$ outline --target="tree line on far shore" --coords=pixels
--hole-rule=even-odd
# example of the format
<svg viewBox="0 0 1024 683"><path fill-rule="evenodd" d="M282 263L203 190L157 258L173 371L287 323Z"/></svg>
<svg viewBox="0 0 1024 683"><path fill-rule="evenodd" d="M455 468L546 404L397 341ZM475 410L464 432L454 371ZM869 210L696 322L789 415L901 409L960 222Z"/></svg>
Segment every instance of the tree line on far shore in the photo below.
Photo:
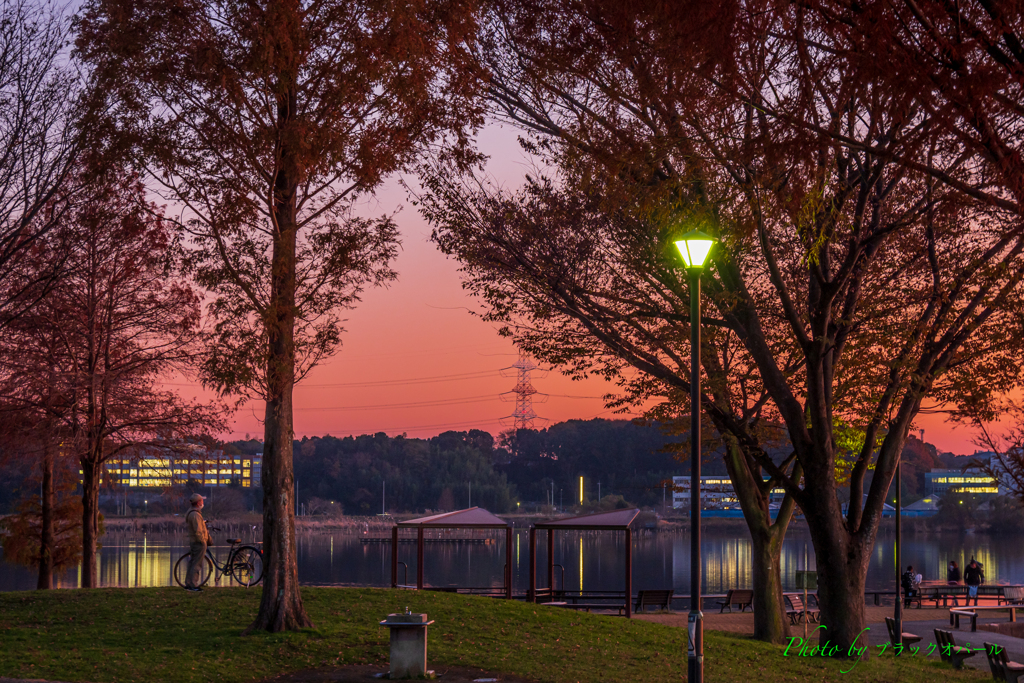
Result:
<svg viewBox="0 0 1024 683"><path fill-rule="evenodd" d="M550 493L554 490L553 505L574 508L579 502L579 477L583 477L586 502L610 495L620 496L631 505L661 506L664 483L681 470L681 465L666 447L672 440L656 426L639 426L628 421L596 419L587 421L572 420L540 430L523 430L494 437L485 431L446 432L426 440L381 434L339 438L330 436L306 438L295 444L295 465L300 505L316 497L319 510L327 500L342 505L347 514L369 514L382 512L382 492L388 511L454 510L473 504L498 513L515 511L520 503L532 509L551 504ZM667 499L671 502L670 481Z"/></svg>

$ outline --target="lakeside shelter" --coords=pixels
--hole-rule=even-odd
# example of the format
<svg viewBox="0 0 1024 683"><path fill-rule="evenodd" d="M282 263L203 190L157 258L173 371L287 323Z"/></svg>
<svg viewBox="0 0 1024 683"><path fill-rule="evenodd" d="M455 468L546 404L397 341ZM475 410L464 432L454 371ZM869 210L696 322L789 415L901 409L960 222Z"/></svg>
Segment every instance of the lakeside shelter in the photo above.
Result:
<svg viewBox="0 0 1024 683"><path fill-rule="evenodd" d="M398 587L397 577L399 537L400 530L413 528L417 530L416 560L417 571L416 588L420 590L424 589L424 530L429 529L505 529L505 559L503 591L507 599L512 599L512 562L511 558L512 538L512 525L502 520L487 510L477 507L473 507L466 509L398 522L392 530L391 547L392 560L391 565L391 587Z"/></svg>
<svg viewBox="0 0 1024 683"><path fill-rule="evenodd" d="M574 530L585 531L624 531L625 561L625 617L631 619L632 609L632 537L631 526L639 513L639 509L633 508L553 520L536 524L531 527L529 533L529 586L528 601L537 602L538 593L537 584L536 559L536 530L543 530L547 532L547 561L548 593L554 601L554 532Z"/></svg>

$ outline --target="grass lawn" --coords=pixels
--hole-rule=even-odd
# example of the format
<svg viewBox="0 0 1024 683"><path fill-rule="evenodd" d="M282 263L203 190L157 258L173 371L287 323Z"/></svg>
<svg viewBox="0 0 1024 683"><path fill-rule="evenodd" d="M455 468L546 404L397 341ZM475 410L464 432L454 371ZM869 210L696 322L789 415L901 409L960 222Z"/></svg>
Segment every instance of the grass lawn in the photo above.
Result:
<svg viewBox="0 0 1024 683"><path fill-rule="evenodd" d="M0 676L75 681L175 681L250 681L294 671L351 664L388 664L388 632L377 623L392 611L427 612L431 620L428 663L433 668L468 666L544 681L560 682L635 681L681 681L685 679L685 630L664 625L507 601L446 593L354 588L303 588L304 602L317 628L300 633L239 635L257 611L259 591L225 587L191 595L180 589L162 588L0 593ZM849 662L783 656L783 649L730 633L706 633L706 680L717 683L864 681L901 683L986 680L991 675L977 671L957 671L933 658L879 656L857 664L851 673L839 673Z"/></svg>

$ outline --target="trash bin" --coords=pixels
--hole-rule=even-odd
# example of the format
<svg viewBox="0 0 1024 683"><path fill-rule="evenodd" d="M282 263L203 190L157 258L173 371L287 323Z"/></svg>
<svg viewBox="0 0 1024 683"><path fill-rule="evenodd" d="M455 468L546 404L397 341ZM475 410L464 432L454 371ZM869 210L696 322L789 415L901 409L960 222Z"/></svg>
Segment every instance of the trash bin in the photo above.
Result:
<svg viewBox="0 0 1024 683"><path fill-rule="evenodd" d="M427 671L427 627L434 622L428 620L428 614L414 614L407 611L406 613L390 614L380 624L390 630L390 660L389 679L432 678L433 671Z"/></svg>

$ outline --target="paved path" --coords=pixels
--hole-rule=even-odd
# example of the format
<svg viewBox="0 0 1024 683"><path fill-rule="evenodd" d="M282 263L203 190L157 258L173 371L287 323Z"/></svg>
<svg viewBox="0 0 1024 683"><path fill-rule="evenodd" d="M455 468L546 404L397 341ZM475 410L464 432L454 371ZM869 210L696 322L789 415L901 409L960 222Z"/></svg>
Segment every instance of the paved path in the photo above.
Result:
<svg viewBox="0 0 1024 683"><path fill-rule="evenodd" d="M721 614L715 611L704 611L705 629L749 634L753 634L753 612L734 612ZM687 613L683 612L661 613L637 614L635 618L686 628ZM938 610L927 607L923 609L912 608L904 611L904 621L914 621L944 619L948 622L948 610ZM866 619L868 623L882 623L884 629L884 617L893 615L893 605L879 606L870 605L865 607ZM800 630L802 634L802 624Z"/></svg>
<svg viewBox="0 0 1024 683"><path fill-rule="evenodd" d="M904 632L909 632L922 637L921 645L928 649L931 643L935 643L934 628L951 631L957 645L965 647L981 647L984 642L993 643L1003 647L1011 660L1024 663L1024 639L979 629L976 633L970 631L969 619L962 619L960 630L950 627L947 613L946 618L923 621L905 622ZM867 634L872 645L880 645L888 640L888 636L884 622L869 624L872 630ZM979 652L976 656L967 661L976 668L987 669L987 661L983 652ZM991 619L992 623L1005 623L1005 617L1001 619Z"/></svg>
<svg viewBox="0 0 1024 683"><path fill-rule="evenodd" d="M904 610L904 631L922 636L920 656L927 652L931 643L935 643L934 629L952 630L957 646L981 647L984 642L993 643L1005 648L1010 660L1024 663L1024 639L982 630L971 633L969 619L962 619L959 631L949 626L948 609L920 608ZM705 612L705 629L753 634L753 616L751 612L726 614L710 613ZM889 641L884 618L893 614L893 606L870 606L865 608L867 622L870 629L864 636L873 653L879 652L877 646ZM685 628L687 623L687 613L637 614L635 618ZM988 665L983 651L966 661L968 666L981 670L988 670ZM985 620L991 623L1005 623L1007 619L1005 614ZM793 635L800 636L803 630L801 625L793 628ZM932 657L939 659L939 652L933 651ZM812 630L815 625L811 623L808 630Z"/></svg>

